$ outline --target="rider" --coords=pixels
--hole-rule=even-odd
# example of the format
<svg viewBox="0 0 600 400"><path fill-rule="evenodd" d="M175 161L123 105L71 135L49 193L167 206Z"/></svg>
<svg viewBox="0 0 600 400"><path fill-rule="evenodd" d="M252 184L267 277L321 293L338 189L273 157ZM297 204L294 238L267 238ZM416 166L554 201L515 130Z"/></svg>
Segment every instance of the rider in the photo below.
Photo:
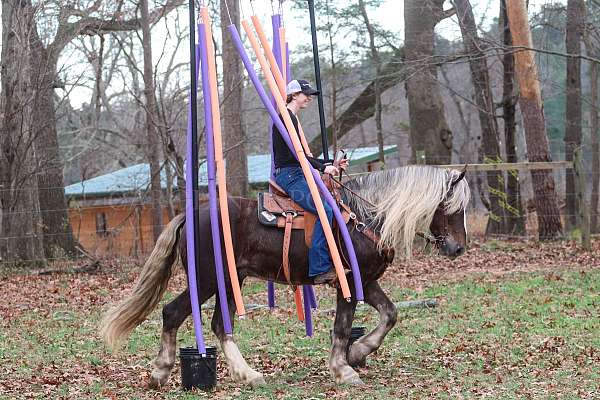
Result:
<svg viewBox="0 0 600 400"><path fill-rule="evenodd" d="M275 170L275 182L282 187L293 200L307 211L316 215L317 211L306 180L299 163L287 146L276 125L273 125L273 146ZM311 247L309 251L309 277L314 277L314 284L331 282L337 276L332 265L323 228L318 217L314 227ZM318 95L319 91L312 88L306 80L292 80L287 86L287 109L296 131L299 132L297 113L309 105L314 95ZM348 164L347 159L342 159L333 163L313 157L311 153L306 154L309 164L322 173L337 175L340 169L346 170ZM322 201L330 226L333 220L333 212L327 201Z"/></svg>

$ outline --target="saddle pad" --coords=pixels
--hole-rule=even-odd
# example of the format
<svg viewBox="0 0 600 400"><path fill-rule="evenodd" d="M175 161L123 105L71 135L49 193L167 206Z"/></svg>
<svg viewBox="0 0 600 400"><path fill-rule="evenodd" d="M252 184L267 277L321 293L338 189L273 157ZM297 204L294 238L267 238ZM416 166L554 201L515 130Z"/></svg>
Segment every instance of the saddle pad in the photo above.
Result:
<svg viewBox="0 0 600 400"><path fill-rule="evenodd" d="M309 249L312 241L312 236L314 225L316 221L316 217L309 213L305 213L303 209L289 198L281 197L271 193L262 192L258 194L258 219L261 224L267 226L281 228L285 228L286 219L283 213L291 210L298 215L292 219L292 229L305 230L305 242Z"/></svg>

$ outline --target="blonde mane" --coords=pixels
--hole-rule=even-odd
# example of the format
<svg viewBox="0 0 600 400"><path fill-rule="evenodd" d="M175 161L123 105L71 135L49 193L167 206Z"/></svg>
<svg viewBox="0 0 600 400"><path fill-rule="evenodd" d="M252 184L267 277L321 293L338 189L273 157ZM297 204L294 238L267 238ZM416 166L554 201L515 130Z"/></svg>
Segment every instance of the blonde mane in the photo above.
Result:
<svg viewBox="0 0 600 400"><path fill-rule="evenodd" d="M451 214L455 213L466 208L470 198L470 189L465 179L460 180L454 187L450 197L446 198L451 182L459 176L460 172L456 170L448 170L432 166L420 166L413 165L377 172L356 178L348 183L348 187L373 205L370 205L346 190L345 195L354 211L379 231L380 237L379 248L390 247L403 250L407 258L411 257L414 238L418 231L427 232L437 208L441 202L445 201L446 213Z"/></svg>

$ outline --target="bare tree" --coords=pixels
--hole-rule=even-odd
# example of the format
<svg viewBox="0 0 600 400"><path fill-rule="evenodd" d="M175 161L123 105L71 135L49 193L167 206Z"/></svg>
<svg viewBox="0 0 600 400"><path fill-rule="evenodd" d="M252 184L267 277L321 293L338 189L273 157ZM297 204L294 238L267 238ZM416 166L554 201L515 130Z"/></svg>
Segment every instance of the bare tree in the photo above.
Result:
<svg viewBox="0 0 600 400"><path fill-rule="evenodd" d="M512 48L512 39L506 11L506 5L505 0L501 0L500 9L500 24L503 35L503 43L504 45L502 62L503 66L503 91L502 106L503 112L505 145L507 162L514 163L518 162L516 148L516 99L514 87L514 58ZM521 235L525 235L526 231L525 224L525 212L523 208L519 175L518 170L510 170L507 174L507 197L509 216L507 223L507 232L512 234Z"/></svg>
<svg viewBox="0 0 600 400"><path fill-rule="evenodd" d="M140 21L135 17L127 19L122 0L105 7L101 1L79 2L76 6L73 2L40 3L34 7L30 1L11 2L20 5L39 18L36 24L32 23L31 33L27 38L30 48L30 74L28 78L31 84L31 98L33 103L31 108L32 124L31 128L34 136L33 149L40 172L37 176L37 184L39 188L38 200L42 218L41 224L44 241L45 255L51 257L64 253L72 253L74 246L67 211L63 180L63 165L59 155L54 98L54 90L62 85L58 78L58 59L65 46L81 34L96 34L126 30L136 30L140 28ZM182 0L167 2L150 13L149 20L153 22L181 4ZM54 35L50 38L51 32L45 32L43 37L39 28L45 20L56 16Z"/></svg>
<svg viewBox="0 0 600 400"><path fill-rule="evenodd" d="M523 116L529 161L551 161L548 140L546 133L537 68L533 51L525 50L515 53L515 68L520 90L519 104ZM554 179L551 172L547 170L532 170L531 173L534 192L534 198L538 221L538 233L540 240L556 239L561 233L562 227L555 189ZM523 0L507 0L507 13L514 46L533 48L526 7Z"/></svg>
<svg viewBox="0 0 600 400"><path fill-rule="evenodd" d="M566 130L564 139L565 145L565 157L568 162L573 160L575 150L581 145L582 135L581 72L581 60L576 56L582 53L580 49L585 17L585 6L583 0L568 0L567 5L566 40L566 52L572 56L567 58L566 85ZM565 221L567 229L572 229L576 226L577 200L575 189L575 176L572 169L567 169L566 176L566 212Z"/></svg>
<svg viewBox="0 0 600 400"><path fill-rule="evenodd" d="M404 5L405 35L405 63L411 67L411 73L406 81L406 85L409 107L410 129L410 141L412 149L413 159L430 164L445 164L451 162L452 140L452 135L445 118L444 109L437 81L437 64L431 63L434 51L434 28L440 21L449 16L453 15L454 10L443 10L444 0L405 0Z"/></svg>
<svg viewBox="0 0 600 400"><path fill-rule="evenodd" d="M33 147L35 137L32 127L32 111L33 103L30 76L30 53L28 47L29 37L34 26L34 14L29 2L17 0L2 0L2 50L0 63L1 72L0 113L0 262L11 262L41 260L45 259L39 229L40 223L36 173L40 172L34 156Z"/></svg>
<svg viewBox="0 0 600 400"><path fill-rule="evenodd" d="M468 0L453 0L458 17L464 45L468 57L480 124L482 136L482 147L480 151L485 163L492 163L502 162L498 133L498 127L495 115L495 106L492 95L485 51L486 46L479 39L475 20L471 6ZM487 177L489 204L489 217L485 234L507 233L507 197L504 182L504 177L501 171L487 171Z"/></svg>
<svg viewBox="0 0 600 400"><path fill-rule="evenodd" d="M364 0L359 0L358 2L361 14L368 33L370 54L375 64L376 72L374 81L375 111L375 117L377 140L379 152L379 160L381 168L384 168L385 161L384 150L384 144L382 122L382 91L380 86L380 80L382 65L380 54L375 42L375 30L369 19Z"/></svg>
<svg viewBox="0 0 600 400"><path fill-rule="evenodd" d="M597 233L599 229L598 222L598 206L600 194L600 150L599 137L598 98L598 63L591 61L589 70L590 88L590 134L591 142L592 162L591 171L592 187L590 203L590 209L591 219L590 226L592 232ZM600 32L591 21L585 30L584 38L586 47L587 54L595 58L600 58ZM590 5L590 11L592 11L594 6Z"/></svg>
<svg viewBox="0 0 600 400"><path fill-rule="evenodd" d="M227 172L227 191L233 195L246 196L248 185L246 143L246 136L243 129L242 118L243 75L241 61L237 53L228 29L229 24L234 24L239 30L240 22L239 0L221 0L221 17L222 41L223 85L222 110L224 141L226 150Z"/></svg>
<svg viewBox="0 0 600 400"><path fill-rule="evenodd" d="M140 4L143 56L144 60L143 65L144 95L146 102L145 107L146 123L146 136L147 142L146 153L150 168L150 194L152 214L152 224L154 240L156 241L160 235L163 225L161 200L162 196L161 179L160 174L161 168L160 163L158 130L156 126L158 122L158 111L155 94L154 81L154 73L152 57L152 46L149 13L148 8L148 0L141 0Z"/></svg>

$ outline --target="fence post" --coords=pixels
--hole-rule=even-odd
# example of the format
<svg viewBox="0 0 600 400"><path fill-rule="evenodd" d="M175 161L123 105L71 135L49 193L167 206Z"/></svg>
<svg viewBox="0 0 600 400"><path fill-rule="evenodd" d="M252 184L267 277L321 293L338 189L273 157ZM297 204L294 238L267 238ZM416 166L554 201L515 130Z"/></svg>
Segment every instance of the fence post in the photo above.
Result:
<svg viewBox="0 0 600 400"><path fill-rule="evenodd" d="M577 225L581 232L581 237L583 248L589 251L591 247L590 234L590 212L587 201L586 190L585 168L583 164L582 149L581 147L575 150L573 166L575 177L575 183L577 203Z"/></svg>

